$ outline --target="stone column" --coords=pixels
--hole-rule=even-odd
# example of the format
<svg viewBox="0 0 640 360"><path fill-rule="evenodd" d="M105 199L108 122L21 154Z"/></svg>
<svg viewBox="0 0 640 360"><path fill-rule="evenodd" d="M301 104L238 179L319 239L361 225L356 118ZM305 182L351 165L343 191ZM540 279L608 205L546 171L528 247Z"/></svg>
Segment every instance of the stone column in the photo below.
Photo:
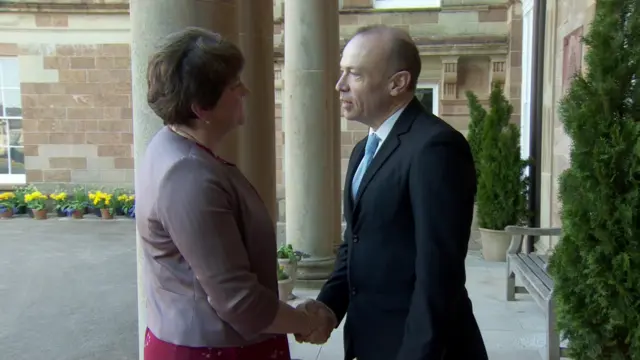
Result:
<svg viewBox="0 0 640 360"><path fill-rule="evenodd" d="M243 75L243 81L251 92L245 102L245 125L239 129L239 147L238 165L256 189L267 206L275 225L277 218L276 195L275 160L275 109L273 43L273 0L238 0L238 15L240 32L239 39L239 44L246 58L246 63Z"/></svg>
<svg viewBox="0 0 640 360"><path fill-rule="evenodd" d="M132 37L132 92L134 147L134 156L136 168L142 158L149 141L162 126L162 122L151 110L146 103L147 87L146 75L148 59L154 52L159 41L169 34L189 26L198 26L219 32L233 40L237 40L236 16L234 3L226 1L168 0L132 0L130 4L131 31ZM136 236L137 262L139 345L139 358L144 359L144 332L146 328L146 300L144 292L142 273L142 253L140 247L139 236Z"/></svg>
<svg viewBox="0 0 640 360"><path fill-rule="evenodd" d="M338 1L327 1L326 6L328 14L326 25L328 40L327 56L328 66L328 74L326 83L327 91L331 105L325 119L332 127L332 136L334 144L332 148L333 154L333 160L332 167L334 170L333 178L334 182L332 208L334 212L334 219L336 228L335 232L339 235L335 237L333 246L336 251L343 241L342 232L342 212L343 208L342 201L343 197L342 188L343 181L342 174L342 148L341 108L339 98L339 93L335 90L336 83L340 75L340 54L341 50L339 28L339 6Z"/></svg>
<svg viewBox="0 0 640 360"><path fill-rule="evenodd" d="M286 239L296 248L310 255L299 264L299 280L322 280L327 278L332 269L334 260L333 247L335 239L339 237L336 213L334 209L335 174L334 153L336 144L329 114L334 112L328 85L335 81L335 67L329 64L328 53L336 40L327 26L337 26L338 21L329 17L337 17L337 11L333 11L335 5L328 6L329 2L337 4L337 0L307 0L303 1L285 1L284 112L286 142L285 146L286 168Z"/></svg>

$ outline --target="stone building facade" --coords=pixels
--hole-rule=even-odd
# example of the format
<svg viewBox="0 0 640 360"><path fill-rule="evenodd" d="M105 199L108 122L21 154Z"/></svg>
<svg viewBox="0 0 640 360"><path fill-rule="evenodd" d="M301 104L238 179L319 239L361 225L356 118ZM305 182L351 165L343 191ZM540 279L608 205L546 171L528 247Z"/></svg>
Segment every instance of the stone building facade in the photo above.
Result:
<svg viewBox="0 0 640 360"><path fill-rule="evenodd" d="M21 108L13 117L3 116L3 141L0 145L0 188L28 182L46 188L83 184L94 186L133 186L133 154L129 4L127 0L50 0L37 2L12 1L0 6L0 63L5 80L0 85L3 89L5 108L16 107ZM474 1L444 0L437 7L408 10L412 0L342 0L340 12L340 36L342 45L360 25L387 24L408 30L418 43L423 61L419 92L425 105L464 133L469 125L465 91L470 90L487 99L491 81L506 82L507 92L515 107L514 121L518 121L520 112L521 46L521 7L498 0L482 0ZM274 2L274 41L276 181L282 191L286 182L283 169L285 138L282 125L283 65L284 7L281 0ZM367 133L365 127L342 119L341 126L342 179L352 146Z"/></svg>
<svg viewBox="0 0 640 360"><path fill-rule="evenodd" d="M26 183L52 187L75 184L118 186L131 186L133 178L133 147L129 5L127 0L50 0L41 2L3 1L0 8L0 189ZM408 9L414 0L341 0L339 32L342 44L361 25L382 23L400 27L409 31L419 45L423 61L423 69L420 80L421 95L437 114L465 133L468 123L468 113L464 92L471 89L486 101L491 81L502 81L515 110L514 121L522 123L523 149L528 147L529 139L531 82L533 58L534 0L435 0L432 8ZM546 0L544 58L542 126L541 226L560 226L557 178L567 166L570 140L565 134L557 112L557 104L562 95L571 71L582 70L584 51L579 43L579 34L587 32L595 10L595 0ZM277 183L282 190L286 183L283 164L285 140L282 117L284 36L285 21L282 0L275 0L273 8L276 170ZM340 140L343 178L346 159L354 143L366 134L364 126L341 120ZM538 244L540 252L551 249L555 240L549 239ZM580 60L570 64L568 58Z"/></svg>
<svg viewBox="0 0 640 360"><path fill-rule="evenodd" d="M563 125L558 113L558 103L565 92L572 74L576 71L585 71L584 58L586 49L580 41L580 36L587 33L595 12L596 0L547 0L545 18L546 23L544 44L545 52L544 66L542 123L541 194L541 226L561 227L560 214L561 203L558 198L558 179L561 173L569 167L569 153L571 140L564 131ZM538 244L538 251L545 252L551 250L558 239L546 239Z"/></svg>

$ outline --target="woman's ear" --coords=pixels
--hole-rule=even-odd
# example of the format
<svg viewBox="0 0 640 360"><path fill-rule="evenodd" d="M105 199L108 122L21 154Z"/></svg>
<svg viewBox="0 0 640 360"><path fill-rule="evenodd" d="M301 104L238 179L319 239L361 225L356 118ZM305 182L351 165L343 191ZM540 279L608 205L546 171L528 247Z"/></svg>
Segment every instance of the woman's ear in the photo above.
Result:
<svg viewBox="0 0 640 360"><path fill-rule="evenodd" d="M197 122L198 121L202 121L206 124L209 124L209 120L206 120L209 118L208 114L211 110L206 110L204 109L196 103L194 101L191 106L191 110L195 116Z"/></svg>

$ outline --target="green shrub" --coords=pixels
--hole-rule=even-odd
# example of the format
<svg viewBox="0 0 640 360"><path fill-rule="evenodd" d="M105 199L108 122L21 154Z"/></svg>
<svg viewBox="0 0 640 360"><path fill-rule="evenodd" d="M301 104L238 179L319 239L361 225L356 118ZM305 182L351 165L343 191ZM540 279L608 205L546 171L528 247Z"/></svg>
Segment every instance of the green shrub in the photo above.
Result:
<svg viewBox="0 0 640 360"><path fill-rule="evenodd" d="M480 156L482 149L482 134L484 121L487 113L478 100L476 94L471 91L467 91L466 94L470 116L469 128L467 137L471 150L473 156L476 169L476 176L478 180L480 177Z"/></svg>
<svg viewBox="0 0 640 360"><path fill-rule="evenodd" d="M490 95L490 109L484 120L482 136L482 150L480 154L480 178L478 182L477 201L477 212L479 227L494 230L502 230L509 225L520 225L525 218L527 210L526 195L526 179L523 174L528 162L521 160L520 149L520 132L517 126L509 122L513 109L504 95L500 84L495 84Z"/></svg>
<svg viewBox="0 0 640 360"><path fill-rule="evenodd" d="M570 166L560 177L559 197L562 203L561 215L563 236L556 248L550 262L550 270L555 282L555 294L558 316L558 328L569 341L570 358L581 360L609 360L640 359L640 95L640 85L634 81L640 77L640 7L635 0L605 0L597 2L594 21L585 39L587 74L577 74L560 104L559 111L566 132L573 142L570 151Z"/></svg>

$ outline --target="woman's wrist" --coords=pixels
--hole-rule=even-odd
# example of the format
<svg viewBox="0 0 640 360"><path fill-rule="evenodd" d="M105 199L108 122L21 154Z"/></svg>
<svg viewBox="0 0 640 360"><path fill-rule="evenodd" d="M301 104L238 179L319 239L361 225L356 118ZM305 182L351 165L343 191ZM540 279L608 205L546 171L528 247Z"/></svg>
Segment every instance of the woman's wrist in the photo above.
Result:
<svg viewBox="0 0 640 360"><path fill-rule="evenodd" d="M306 335L312 332L312 320L310 314L305 311L297 309L296 310L296 311L300 320L299 322L300 326L300 330L299 333L302 334Z"/></svg>

